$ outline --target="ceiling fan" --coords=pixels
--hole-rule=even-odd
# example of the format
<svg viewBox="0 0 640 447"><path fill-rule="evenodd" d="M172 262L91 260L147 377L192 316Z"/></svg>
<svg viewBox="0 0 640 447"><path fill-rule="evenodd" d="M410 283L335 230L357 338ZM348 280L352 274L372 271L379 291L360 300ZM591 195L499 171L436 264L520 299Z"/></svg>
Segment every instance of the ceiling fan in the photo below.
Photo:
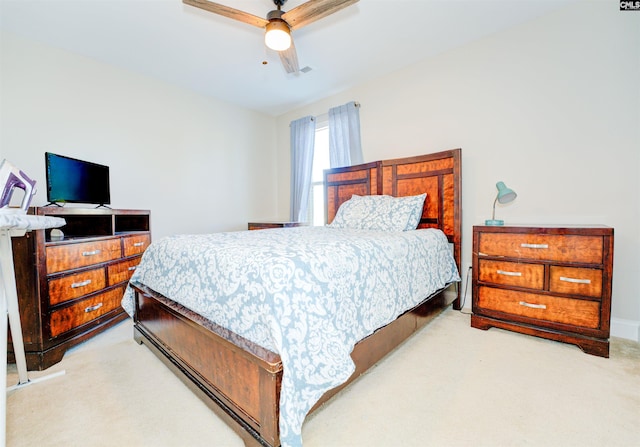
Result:
<svg viewBox="0 0 640 447"><path fill-rule="evenodd" d="M299 67L297 55L290 31L298 29L355 3L360 0L310 0L298 6L287 12L283 12L281 8L287 0L272 0L278 9L270 11L265 19L230 7L206 0L183 0L183 3L214 13L240 21L257 27L265 29L265 44L270 48L278 52L282 63L287 73L295 73L299 71Z"/></svg>

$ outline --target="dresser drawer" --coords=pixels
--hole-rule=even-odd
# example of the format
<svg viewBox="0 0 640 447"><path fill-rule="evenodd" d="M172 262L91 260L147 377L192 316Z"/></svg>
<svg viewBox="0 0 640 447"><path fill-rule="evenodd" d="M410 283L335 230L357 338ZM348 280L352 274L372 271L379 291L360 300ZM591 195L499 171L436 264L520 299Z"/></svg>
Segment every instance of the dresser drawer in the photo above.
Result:
<svg viewBox="0 0 640 447"><path fill-rule="evenodd" d="M141 257L135 257L137 258L130 259L126 261L115 263L108 266L108 286L114 285L121 282L129 281L141 259Z"/></svg>
<svg viewBox="0 0 640 447"><path fill-rule="evenodd" d="M529 288L542 290L544 284L544 265L501 261L483 260L479 260L479 280L483 282Z"/></svg>
<svg viewBox="0 0 640 447"><path fill-rule="evenodd" d="M567 235L531 234L523 233L492 233L488 232L479 234L479 255L508 257L521 259L544 260L566 262L574 262L599 264L603 263L603 238L599 236Z"/></svg>
<svg viewBox="0 0 640 447"><path fill-rule="evenodd" d="M120 239L108 239L110 240L95 241L83 243L50 246L46 247L46 265L48 273L53 273L91 265L115 259L121 257L121 252Z"/></svg>
<svg viewBox="0 0 640 447"><path fill-rule="evenodd" d="M120 287L97 295L66 308L51 312L50 321L51 336L55 337L91 321L119 307L124 293L124 288Z"/></svg>
<svg viewBox="0 0 640 447"><path fill-rule="evenodd" d="M98 268L71 275L49 280L49 302L51 306L65 301L71 300L101 289L105 287L105 273L104 268Z"/></svg>
<svg viewBox="0 0 640 447"><path fill-rule="evenodd" d="M125 257L143 253L150 243L150 236L147 234L143 235L130 236L123 238L124 255Z"/></svg>
<svg viewBox="0 0 640 447"><path fill-rule="evenodd" d="M593 297L601 297L602 293L602 286L603 274L602 270L597 269L550 266L550 291L558 293L572 294Z"/></svg>
<svg viewBox="0 0 640 447"><path fill-rule="evenodd" d="M516 291L493 288L481 286L478 291L478 307L491 310L534 319L560 323L594 329L598 329L600 322L600 302L566 298Z"/></svg>

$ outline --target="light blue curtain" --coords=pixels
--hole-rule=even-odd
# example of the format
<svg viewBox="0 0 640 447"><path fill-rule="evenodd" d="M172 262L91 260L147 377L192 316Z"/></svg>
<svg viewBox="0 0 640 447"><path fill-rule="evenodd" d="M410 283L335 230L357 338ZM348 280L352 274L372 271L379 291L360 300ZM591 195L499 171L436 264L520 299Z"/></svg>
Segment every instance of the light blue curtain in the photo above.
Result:
<svg viewBox="0 0 640 447"><path fill-rule="evenodd" d="M290 219L297 222L302 222L307 220L307 210L309 198L312 171L315 137L316 119L310 115L290 122L291 167L291 186Z"/></svg>
<svg viewBox="0 0 640 447"><path fill-rule="evenodd" d="M347 104L329 109L329 142L330 164L331 168L356 165L363 163L363 158L361 142L359 111L359 105L355 102L348 102Z"/></svg>

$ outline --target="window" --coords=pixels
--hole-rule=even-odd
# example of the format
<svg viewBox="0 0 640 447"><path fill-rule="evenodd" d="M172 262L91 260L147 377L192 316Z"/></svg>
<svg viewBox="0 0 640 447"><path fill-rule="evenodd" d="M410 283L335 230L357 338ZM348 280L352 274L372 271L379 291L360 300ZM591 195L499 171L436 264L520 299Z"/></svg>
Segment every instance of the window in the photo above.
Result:
<svg viewBox="0 0 640 447"><path fill-rule="evenodd" d="M321 226L325 224L324 178L323 171L330 167L329 146L329 131L328 122L317 123L315 134L315 141L311 185L309 197L308 216L308 221L315 226Z"/></svg>

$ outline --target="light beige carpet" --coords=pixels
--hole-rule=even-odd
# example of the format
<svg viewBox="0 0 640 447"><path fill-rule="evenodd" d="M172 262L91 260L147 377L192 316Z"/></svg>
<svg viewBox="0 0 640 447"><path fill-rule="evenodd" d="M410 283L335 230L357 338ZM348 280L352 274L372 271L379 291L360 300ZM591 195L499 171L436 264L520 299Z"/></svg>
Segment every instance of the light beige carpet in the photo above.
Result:
<svg viewBox="0 0 640 447"><path fill-rule="evenodd" d="M613 338L610 360L584 354L576 347L495 329L483 331L469 327L469 316L452 310L448 310L309 418L303 428L304 447L366 446L640 446L640 343ZM67 353L62 362L43 372L31 372L30 377L35 378L65 369L65 375L30 385L8 393L7 446L157 447L242 446L241 440L202 403L146 348L133 342L131 321L126 321ZM15 366L9 367L8 386L18 382Z"/></svg>

